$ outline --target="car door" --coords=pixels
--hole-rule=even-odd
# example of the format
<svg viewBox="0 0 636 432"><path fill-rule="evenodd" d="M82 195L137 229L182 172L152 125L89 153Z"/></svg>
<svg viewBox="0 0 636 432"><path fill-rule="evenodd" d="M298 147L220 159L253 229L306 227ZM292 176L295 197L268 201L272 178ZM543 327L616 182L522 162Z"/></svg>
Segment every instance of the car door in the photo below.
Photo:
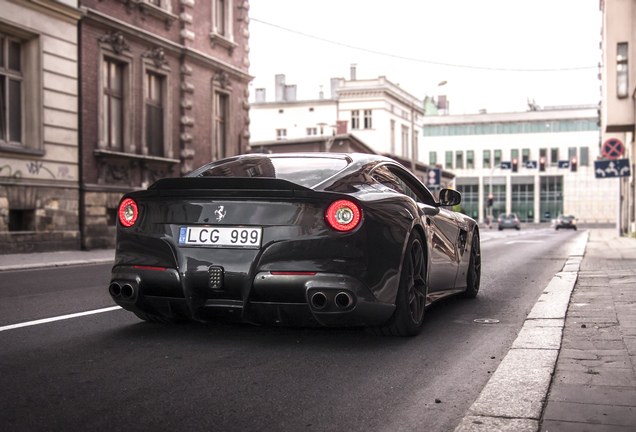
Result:
<svg viewBox="0 0 636 432"><path fill-rule="evenodd" d="M390 171L396 176L405 194L415 199L421 212L420 217L424 225L429 227L428 234L430 243L429 254L430 252L428 274L429 282L428 291L429 297L433 297L446 291L454 289L459 261L457 242L459 234L457 219L453 211L438 206L436 200L427 188L416 178L409 173L398 168L391 167Z"/></svg>

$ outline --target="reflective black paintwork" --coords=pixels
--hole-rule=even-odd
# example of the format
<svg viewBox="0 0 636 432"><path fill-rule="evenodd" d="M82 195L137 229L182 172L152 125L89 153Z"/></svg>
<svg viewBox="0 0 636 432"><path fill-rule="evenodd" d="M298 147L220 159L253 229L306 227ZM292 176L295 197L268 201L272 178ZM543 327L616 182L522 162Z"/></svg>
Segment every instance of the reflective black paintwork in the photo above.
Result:
<svg viewBox="0 0 636 432"><path fill-rule="evenodd" d="M394 313L401 272L409 237L415 230L424 238L428 281L427 303L466 289L471 243L478 228L473 219L445 208L459 203L459 194L449 190L441 195L445 202L438 202L420 181L392 159L372 155L311 153L306 154L244 155L208 164L183 178L160 180L147 189L125 195L137 202L139 217L133 226L125 227L118 223L117 244L110 291L116 303L146 319L192 319L202 321L229 320L268 324L341 326L346 325L376 326L386 322ZM262 243L259 249L179 245L180 230L185 227L206 227L206 233L217 227L262 227ZM327 225L324 212L332 202L343 199L351 200L361 208L363 222L351 232L340 232Z"/></svg>

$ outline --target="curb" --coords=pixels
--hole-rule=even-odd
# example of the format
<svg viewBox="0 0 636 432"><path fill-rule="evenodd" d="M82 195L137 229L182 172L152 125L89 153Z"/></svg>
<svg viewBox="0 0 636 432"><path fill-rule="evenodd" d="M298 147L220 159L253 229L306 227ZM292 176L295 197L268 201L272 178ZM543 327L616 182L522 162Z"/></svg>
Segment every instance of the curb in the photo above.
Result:
<svg viewBox="0 0 636 432"><path fill-rule="evenodd" d="M546 287L526 319L522 328L511 348L454 432L483 432L495 430L500 431L535 432L539 430L541 415L545 404L561 346L564 325L571 295L578 277L578 273L590 233L586 230L576 241L561 272L557 273Z"/></svg>

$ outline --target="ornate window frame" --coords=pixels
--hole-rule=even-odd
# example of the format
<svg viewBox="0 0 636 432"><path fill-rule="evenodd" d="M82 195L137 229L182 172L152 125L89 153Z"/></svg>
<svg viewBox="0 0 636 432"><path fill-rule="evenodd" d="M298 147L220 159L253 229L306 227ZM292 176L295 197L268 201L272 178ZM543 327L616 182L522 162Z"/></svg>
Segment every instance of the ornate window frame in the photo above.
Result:
<svg viewBox="0 0 636 432"><path fill-rule="evenodd" d="M98 57L97 101L97 117L98 121L97 134L97 144L96 148L100 150L110 150L108 144L103 139L105 124L103 101L105 79L103 63L107 59L111 59L118 62L123 66L122 77L122 109L123 113L122 128L122 153L136 153L136 148L133 138L133 132L134 128L133 119L134 96L132 91L133 73L133 56L123 36L114 34L100 38Z"/></svg>
<svg viewBox="0 0 636 432"><path fill-rule="evenodd" d="M39 155L44 155L43 113L44 107L43 102L42 53L39 35L10 27L0 24L0 30L7 39L20 41L20 50L22 73L21 80L22 84L21 91L21 143L15 143L0 141L0 151L5 151L17 153L25 153Z"/></svg>
<svg viewBox="0 0 636 432"><path fill-rule="evenodd" d="M217 44L218 44L228 49L230 55L232 55L233 51L239 45L234 41L233 16L233 0L212 0L211 5L211 26L210 37L213 48ZM219 5L222 5L224 13L223 26L224 30L219 28L217 25L218 17L217 18Z"/></svg>
<svg viewBox="0 0 636 432"><path fill-rule="evenodd" d="M146 105L147 73L150 72L162 77L161 95L163 102L163 157L173 159L172 130L172 83L171 70L163 56L161 48L156 48L149 51L143 55L142 70L142 80L143 84L142 95L142 115L141 128L142 132L141 149L143 155L148 155L149 151L146 139L146 118L147 114Z"/></svg>

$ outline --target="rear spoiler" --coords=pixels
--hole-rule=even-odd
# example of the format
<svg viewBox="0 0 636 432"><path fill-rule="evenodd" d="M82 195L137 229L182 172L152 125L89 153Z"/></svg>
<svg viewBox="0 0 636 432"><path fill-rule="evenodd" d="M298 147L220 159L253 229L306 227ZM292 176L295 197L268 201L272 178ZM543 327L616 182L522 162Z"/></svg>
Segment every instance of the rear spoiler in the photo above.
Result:
<svg viewBox="0 0 636 432"><path fill-rule="evenodd" d="M273 192L276 195L285 195L289 196L298 195L304 195L313 190L286 180L273 178L257 177L248 178L238 177L198 177L194 178L186 177L182 178L167 178L159 180L150 186L148 190L153 191L159 195L164 196L195 195L201 195L207 192L216 195L237 195L237 193L249 194L250 190L254 192L258 195L268 195Z"/></svg>

